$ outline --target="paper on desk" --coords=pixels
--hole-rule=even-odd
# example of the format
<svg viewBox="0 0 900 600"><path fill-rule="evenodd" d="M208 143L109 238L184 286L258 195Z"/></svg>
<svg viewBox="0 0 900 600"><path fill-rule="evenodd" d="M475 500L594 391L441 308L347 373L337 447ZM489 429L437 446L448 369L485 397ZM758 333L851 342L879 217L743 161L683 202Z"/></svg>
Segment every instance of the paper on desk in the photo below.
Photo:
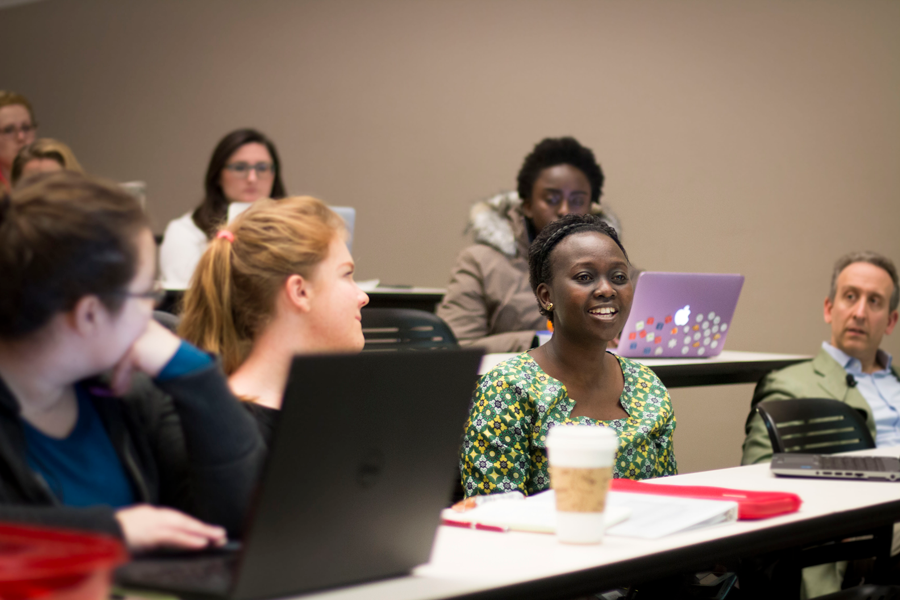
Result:
<svg viewBox="0 0 900 600"><path fill-rule="evenodd" d="M737 520L738 506L736 502L617 492L609 492L606 505L606 535L655 539L678 532ZM462 513L447 509L442 513L443 518L453 521L503 527L511 530L544 533L555 533L556 516L554 491L550 490L518 501L501 501L483 504L478 507Z"/></svg>
<svg viewBox="0 0 900 600"><path fill-rule="evenodd" d="M555 533L556 527L555 494L550 490L529 497L524 500L503 501L487 503L462 513L447 509L442 513L443 518L453 521L509 528L510 530L540 533ZM628 518L631 510L624 507L611 508L607 507L605 514L605 521L607 528Z"/></svg>
<svg viewBox="0 0 900 600"><path fill-rule="evenodd" d="M731 501L711 500L647 494L637 494L621 492L609 492L607 500L607 511L612 507L623 507L632 509L631 515L628 520L609 529L606 533L611 536L637 537L647 539L657 539L674 533L722 523L737 521L738 503Z"/></svg>

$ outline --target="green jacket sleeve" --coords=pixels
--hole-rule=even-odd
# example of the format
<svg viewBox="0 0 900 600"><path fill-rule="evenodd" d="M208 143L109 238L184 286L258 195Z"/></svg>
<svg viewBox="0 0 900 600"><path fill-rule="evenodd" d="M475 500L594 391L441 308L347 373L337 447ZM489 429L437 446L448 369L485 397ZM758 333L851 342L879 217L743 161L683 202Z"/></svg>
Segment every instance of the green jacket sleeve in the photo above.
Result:
<svg viewBox="0 0 900 600"><path fill-rule="evenodd" d="M678 474L677 464L674 451L674 433L676 425L676 420L670 397L667 390L665 398L668 408L665 422L657 439L657 443L660 447L660 464L661 470L657 476L669 476Z"/></svg>
<svg viewBox="0 0 900 600"><path fill-rule="evenodd" d="M466 497L518 490L528 495L527 486L530 469L529 446L529 431L533 416L530 403L524 400L519 387L496 368L481 379L474 393L470 415L465 427L465 435L460 460L461 478Z"/></svg>

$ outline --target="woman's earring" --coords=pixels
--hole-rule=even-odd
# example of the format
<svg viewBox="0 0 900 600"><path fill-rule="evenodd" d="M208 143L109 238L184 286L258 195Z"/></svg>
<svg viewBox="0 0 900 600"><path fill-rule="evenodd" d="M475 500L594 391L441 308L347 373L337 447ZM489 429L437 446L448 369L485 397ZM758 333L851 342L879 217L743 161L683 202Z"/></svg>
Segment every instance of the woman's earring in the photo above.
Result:
<svg viewBox="0 0 900 600"><path fill-rule="evenodd" d="M545 308L548 312L552 311L554 306L552 302L550 304L549 302Z"/></svg>

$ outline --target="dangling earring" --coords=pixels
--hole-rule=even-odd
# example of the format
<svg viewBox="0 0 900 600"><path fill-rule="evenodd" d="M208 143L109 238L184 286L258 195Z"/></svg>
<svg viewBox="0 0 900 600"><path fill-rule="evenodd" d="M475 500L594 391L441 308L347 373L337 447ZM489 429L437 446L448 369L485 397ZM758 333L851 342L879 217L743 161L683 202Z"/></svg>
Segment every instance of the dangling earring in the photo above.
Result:
<svg viewBox="0 0 900 600"><path fill-rule="evenodd" d="M546 311L550 312L553 310L554 306L552 302L550 304L549 302L545 308Z"/></svg>

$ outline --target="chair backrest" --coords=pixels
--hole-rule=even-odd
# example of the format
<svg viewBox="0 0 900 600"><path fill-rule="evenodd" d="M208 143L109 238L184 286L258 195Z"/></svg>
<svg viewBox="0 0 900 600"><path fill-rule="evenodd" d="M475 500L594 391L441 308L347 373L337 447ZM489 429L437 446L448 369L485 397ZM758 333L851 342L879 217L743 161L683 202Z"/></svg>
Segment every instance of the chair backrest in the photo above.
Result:
<svg viewBox="0 0 900 600"><path fill-rule="evenodd" d="M434 314L422 310L387 308L363 308L361 312L363 333L365 338L364 351L427 350L442 349L452 349L458 347L455 337L445 322Z"/></svg>
<svg viewBox="0 0 900 600"><path fill-rule="evenodd" d="M177 330L180 323L180 317L174 314L161 310L154 310L153 315L153 319L174 333L177 333Z"/></svg>
<svg viewBox="0 0 900 600"><path fill-rule="evenodd" d="M864 419L856 409L845 403L831 399L805 398L803 399L771 400L758 403L757 409L766 426L774 452L797 452L817 454L826 454L874 448L875 444Z"/></svg>

